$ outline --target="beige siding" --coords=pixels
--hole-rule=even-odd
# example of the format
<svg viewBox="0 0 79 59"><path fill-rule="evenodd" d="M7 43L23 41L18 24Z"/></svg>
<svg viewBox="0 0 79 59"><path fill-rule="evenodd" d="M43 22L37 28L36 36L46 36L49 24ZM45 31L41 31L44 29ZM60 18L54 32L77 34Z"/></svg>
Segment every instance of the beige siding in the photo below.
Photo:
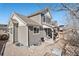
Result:
<svg viewBox="0 0 79 59"><path fill-rule="evenodd" d="M42 24L51 24L51 16L49 12L46 12L44 15L44 16L42 16ZM45 22L43 22L43 18L45 16Z"/></svg>
<svg viewBox="0 0 79 59"><path fill-rule="evenodd" d="M28 27L26 26L19 26L18 29L18 41L24 45L24 46L28 46Z"/></svg>
<svg viewBox="0 0 79 59"><path fill-rule="evenodd" d="M12 21L10 21L9 25L8 29L9 27L9 41L12 42L13 42L13 25Z"/></svg>
<svg viewBox="0 0 79 59"><path fill-rule="evenodd" d="M49 12L48 12L44 15L50 18L51 19L52 18Z"/></svg>
<svg viewBox="0 0 79 59"><path fill-rule="evenodd" d="M25 45L28 46L28 27L27 29L26 24L25 24L20 20L22 19L19 19L14 13L13 16L11 18L9 25L9 34L10 36L9 41L13 43L13 39L14 41L13 36L13 31L14 33L13 28L14 30L13 25L12 19L17 20L18 24L18 32L16 33L18 36L17 35L18 39L17 40ZM12 29L13 30L11 30L11 29ZM12 34L11 32L12 31ZM21 42L21 41L22 41L23 42Z"/></svg>
<svg viewBox="0 0 79 59"><path fill-rule="evenodd" d="M45 30L40 30L38 34L37 32L36 35L32 29L31 31L29 27L29 41L30 45L39 44L37 43L41 42L41 38L43 38L47 36L44 34L47 34L43 31Z"/></svg>

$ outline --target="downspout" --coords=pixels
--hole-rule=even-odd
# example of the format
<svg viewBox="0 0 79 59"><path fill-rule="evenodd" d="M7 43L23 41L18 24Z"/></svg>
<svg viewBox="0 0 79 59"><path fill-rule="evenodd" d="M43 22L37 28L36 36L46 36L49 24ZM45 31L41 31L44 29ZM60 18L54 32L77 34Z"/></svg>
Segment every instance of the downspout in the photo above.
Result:
<svg viewBox="0 0 79 59"><path fill-rule="evenodd" d="M30 47L30 45L29 42L30 44L29 39L29 25L28 27L28 47Z"/></svg>

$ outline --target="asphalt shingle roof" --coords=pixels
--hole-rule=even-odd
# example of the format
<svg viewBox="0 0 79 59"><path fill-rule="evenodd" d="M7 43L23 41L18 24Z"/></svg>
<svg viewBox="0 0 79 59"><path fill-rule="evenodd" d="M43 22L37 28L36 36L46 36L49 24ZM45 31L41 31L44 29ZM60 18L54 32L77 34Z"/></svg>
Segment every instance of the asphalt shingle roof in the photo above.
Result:
<svg viewBox="0 0 79 59"><path fill-rule="evenodd" d="M19 17L25 22L26 22L27 25L33 25L42 26L33 20L27 17L28 16L21 15L17 13L14 13Z"/></svg>
<svg viewBox="0 0 79 59"><path fill-rule="evenodd" d="M47 8L44 9L39 11L38 11L35 13L28 16L29 17L31 17L39 14L44 13L50 10Z"/></svg>

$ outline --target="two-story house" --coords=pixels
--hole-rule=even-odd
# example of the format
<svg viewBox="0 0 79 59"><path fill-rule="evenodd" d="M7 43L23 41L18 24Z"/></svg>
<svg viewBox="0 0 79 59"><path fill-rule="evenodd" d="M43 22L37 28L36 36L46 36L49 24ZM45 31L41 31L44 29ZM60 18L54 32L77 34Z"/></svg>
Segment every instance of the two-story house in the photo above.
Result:
<svg viewBox="0 0 79 59"><path fill-rule="evenodd" d="M42 42L44 38L44 40L48 39L52 39L53 41L53 29L54 25L52 25L52 19L51 21L52 18L48 8L43 10L42 10L35 13L29 16L27 16L21 15L17 13L13 13L11 16L9 23L9 32L10 36L9 40L14 43L18 42L24 45L25 46L37 45L41 42Z"/></svg>

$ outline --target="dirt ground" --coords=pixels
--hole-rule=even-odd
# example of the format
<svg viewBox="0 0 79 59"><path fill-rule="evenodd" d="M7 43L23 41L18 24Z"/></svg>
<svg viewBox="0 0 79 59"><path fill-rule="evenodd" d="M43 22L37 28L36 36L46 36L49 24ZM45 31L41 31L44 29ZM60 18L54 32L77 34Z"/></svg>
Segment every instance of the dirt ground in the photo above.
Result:
<svg viewBox="0 0 79 59"><path fill-rule="evenodd" d="M49 40L49 41L43 43L39 46L31 46L30 48L28 47L20 47L16 46L13 44L9 42L6 44L6 46L4 54L6 56L47 56L45 55L50 56L52 55L51 51L52 47L51 47L53 44L53 40Z"/></svg>
<svg viewBox="0 0 79 59"><path fill-rule="evenodd" d="M55 42L55 44L53 40L49 40L43 43L39 46L31 46L30 48L28 47L20 47L16 46L13 44L9 42L7 44L5 49L4 56L51 56L55 55L54 53L53 55L51 50L54 48L61 48L62 49L64 45L63 43L65 42L63 40ZM62 42L61 43L61 41L62 41Z"/></svg>

